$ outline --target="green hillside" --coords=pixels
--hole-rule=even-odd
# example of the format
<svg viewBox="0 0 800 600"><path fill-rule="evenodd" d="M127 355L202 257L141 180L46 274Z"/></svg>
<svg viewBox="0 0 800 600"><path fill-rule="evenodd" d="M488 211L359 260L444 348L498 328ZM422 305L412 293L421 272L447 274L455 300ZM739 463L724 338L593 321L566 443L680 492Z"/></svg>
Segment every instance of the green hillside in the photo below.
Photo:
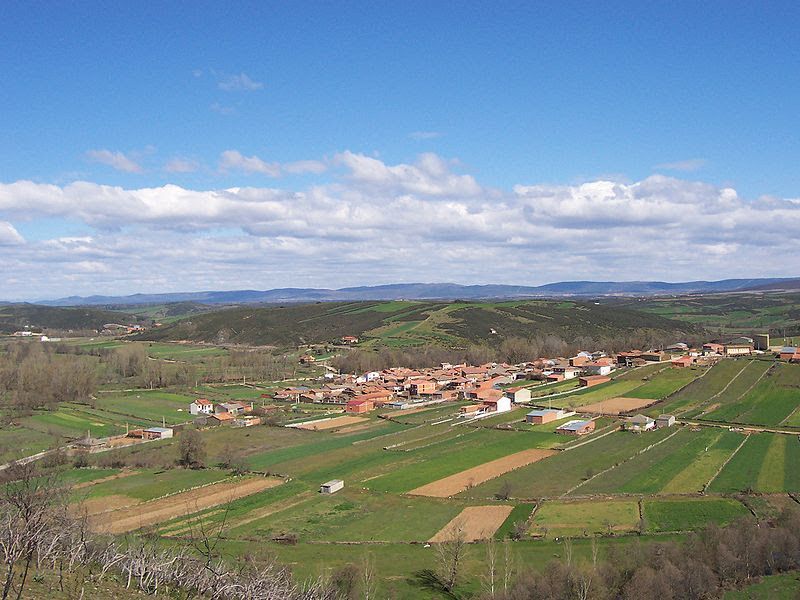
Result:
<svg viewBox="0 0 800 600"><path fill-rule="evenodd" d="M187 340L217 343L234 343L283 346L336 340L345 335L358 335L364 344L397 347L432 344L454 347L477 343L493 344L512 337L537 337L553 335L567 341L589 338L597 340L637 336L673 339L701 336L703 332L701 327L630 309L588 302L535 300L502 302L421 302L403 301L381 302L327 303L265 307L243 307L195 316L141 335L139 339L166 341Z"/></svg>
<svg viewBox="0 0 800 600"><path fill-rule="evenodd" d="M32 304L12 304L0 306L0 333L10 333L28 327L37 331L44 329L53 330L92 330L101 329L105 323L136 322L136 318L129 315L111 311L85 307L77 308L52 307Z"/></svg>

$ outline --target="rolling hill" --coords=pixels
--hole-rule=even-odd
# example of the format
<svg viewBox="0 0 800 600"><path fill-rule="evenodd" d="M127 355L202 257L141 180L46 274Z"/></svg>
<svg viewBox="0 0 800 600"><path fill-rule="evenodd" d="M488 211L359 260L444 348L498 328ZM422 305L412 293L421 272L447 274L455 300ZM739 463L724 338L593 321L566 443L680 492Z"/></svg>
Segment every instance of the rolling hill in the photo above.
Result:
<svg viewBox="0 0 800 600"><path fill-rule="evenodd" d="M73 308L67 308L44 306L32 304L8 304L0 306L0 333L10 333L28 327L35 330L94 330L101 329L105 323L136 322L136 318L129 315L89 307Z"/></svg>
<svg viewBox="0 0 800 600"><path fill-rule="evenodd" d="M770 285L784 286L798 280L772 278L768 279L732 279L717 281L700 281L673 283L652 281L607 282L577 281L552 283L539 286L493 285L461 285L450 283L415 283L352 287L337 289L299 288L285 288L262 291L250 290L189 292L155 294L136 294L128 296L75 296L53 300L42 300L39 304L58 306L90 306L162 304L184 302L219 305L302 302L345 302L375 300L469 300L573 297L638 296L728 292Z"/></svg>
<svg viewBox="0 0 800 600"><path fill-rule="evenodd" d="M345 335L359 336L367 345L410 346L429 343L458 348L473 343L495 344L507 338L555 335L568 342L582 338L611 339L645 333L673 339L702 335L702 327L630 309L590 302L537 300L501 302L421 302L411 301L297 304L268 307L242 307L198 315L139 335L138 339L158 341L191 341L284 346L333 341Z"/></svg>

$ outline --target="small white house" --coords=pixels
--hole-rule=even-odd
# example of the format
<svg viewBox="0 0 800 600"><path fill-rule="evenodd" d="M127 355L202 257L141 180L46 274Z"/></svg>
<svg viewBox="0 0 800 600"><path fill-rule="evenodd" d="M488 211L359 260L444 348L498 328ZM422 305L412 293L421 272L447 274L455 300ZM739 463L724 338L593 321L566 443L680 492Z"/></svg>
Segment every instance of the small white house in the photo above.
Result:
<svg viewBox="0 0 800 600"><path fill-rule="evenodd" d="M509 412L511 409L511 399L507 396L504 395L495 399L487 399L483 401L483 405L486 406L486 412L499 413Z"/></svg>
<svg viewBox="0 0 800 600"><path fill-rule="evenodd" d="M213 403L206 399L202 398L194 401L189 405L190 415L204 415L213 413Z"/></svg>
<svg viewBox="0 0 800 600"><path fill-rule="evenodd" d="M344 488L344 480L335 479L327 482L323 484L320 488L320 493L325 494L332 494Z"/></svg>
<svg viewBox="0 0 800 600"><path fill-rule="evenodd" d="M613 368L611 365L600 364L594 363L588 363L583 366L584 370L587 374L594 375L608 376L612 372Z"/></svg>
<svg viewBox="0 0 800 600"><path fill-rule="evenodd" d="M655 420L644 415L639 414L628 419L626 424L626 428L628 431L639 432L649 431L654 429L656 425Z"/></svg>

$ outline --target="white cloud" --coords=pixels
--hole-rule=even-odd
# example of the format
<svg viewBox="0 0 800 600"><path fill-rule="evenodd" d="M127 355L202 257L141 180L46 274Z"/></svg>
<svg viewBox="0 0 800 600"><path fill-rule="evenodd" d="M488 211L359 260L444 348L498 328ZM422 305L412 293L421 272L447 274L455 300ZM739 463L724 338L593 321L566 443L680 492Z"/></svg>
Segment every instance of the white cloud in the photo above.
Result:
<svg viewBox="0 0 800 600"><path fill-rule="evenodd" d="M165 164L164 169L166 172L175 173L189 173L197 171L200 167L199 163L195 160L181 157L174 157Z"/></svg>
<svg viewBox="0 0 800 600"><path fill-rule="evenodd" d="M335 156L335 161L349 169L351 181L389 190L436 196L456 195L475 196L484 191L471 175L460 175L452 173L447 162L434 153L427 153L420 155L416 163L412 165L408 164L388 165L378 159L346 151Z"/></svg>
<svg viewBox="0 0 800 600"><path fill-rule="evenodd" d="M410 164L390 164L348 151L333 158L343 175L299 189L241 187L222 190L192 190L173 185L133 190L81 181L62 186L22 181L0 185L0 237L7 245L0 252L6 278L21 281L7 296L31 297L35 280L46 281L38 295L196 289L266 288L295 285L337 287L398 281L430 281L538 283L568 279L717 279L740 276L792 276L794 265L775 258L800 253L800 202L771 197L747 200L730 188L658 175L631 183L598 180L574 185L519 185L508 191L483 188L470 175L454 172L454 162L426 154ZM25 243L10 223L44 218L83 222L92 234ZM289 171L289 167L232 151L222 156L230 168L274 176ZM768 230L781 235L759 235Z"/></svg>
<svg viewBox="0 0 800 600"><path fill-rule="evenodd" d="M219 81L218 84L219 89L226 91L253 91L263 89L264 83L251 79L247 74L243 73L223 76Z"/></svg>
<svg viewBox="0 0 800 600"><path fill-rule="evenodd" d="M140 173L143 169L137 162L120 151L114 152L107 149L95 149L87 151L86 156L92 161L107 165L119 171L131 173Z"/></svg>
<svg viewBox="0 0 800 600"><path fill-rule="evenodd" d="M409 138L420 141L425 140L435 139L441 137L443 133L436 131L416 131L409 134Z"/></svg>
<svg viewBox="0 0 800 600"><path fill-rule="evenodd" d="M4 221L0 221L0 246L7 246L21 244L25 241L11 223Z"/></svg>
<svg viewBox="0 0 800 600"><path fill-rule="evenodd" d="M232 171L239 171L247 173L255 173L273 177L279 177L286 174L320 174L327 170L327 164L321 161L311 160L305 160L285 163L267 162L257 156L246 157L236 150L227 150L220 155L219 168L223 172Z"/></svg>
<svg viewBox="0 0 800 600"><path fill-rule="evenodd" d="M653 167L658 170L667 170L687 172L693 172L702 169L708 162L704 159L699 158L695 159L691 159L673 162L662 163Z"/></svg>
<svg viewBox="0 0 800 600"><path fill-rule="evenodd" d="M222 153L220 157L219 168L224 171L233 170L238 170L247 173L256 173L266 175L270 177L280 177L280 165L274 162L269 163L256 156L248 157L243 156L240 152L233 150L227 150Z"/></svg>

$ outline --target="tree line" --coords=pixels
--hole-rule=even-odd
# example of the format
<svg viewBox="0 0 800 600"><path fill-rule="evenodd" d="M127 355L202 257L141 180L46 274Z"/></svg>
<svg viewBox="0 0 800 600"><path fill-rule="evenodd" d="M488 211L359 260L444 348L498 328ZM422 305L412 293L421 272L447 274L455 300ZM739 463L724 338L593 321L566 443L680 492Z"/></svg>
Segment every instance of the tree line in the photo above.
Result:
<svg viewBox="0 0 800 600"><path fill-rule="evenodd" d="M624 350L658 348L680 341L699 343L702 339L686 339L680 340L664 337L663 333L651 330L638 330L629 334L597 338L579 335L569 341L555 335L524 337L513 336L499 339L496 345L475 344L462 348L449 348L432 344L402 348L379 347L375 349L353 349L331 359L330 365L344 373L359 373L399 366L414 368L435 367L442 363L461 364L484 364L488 362L502 362L513 364L544 358L572 356L583 350L602 350L608 352L616 352Z"/></svg>

